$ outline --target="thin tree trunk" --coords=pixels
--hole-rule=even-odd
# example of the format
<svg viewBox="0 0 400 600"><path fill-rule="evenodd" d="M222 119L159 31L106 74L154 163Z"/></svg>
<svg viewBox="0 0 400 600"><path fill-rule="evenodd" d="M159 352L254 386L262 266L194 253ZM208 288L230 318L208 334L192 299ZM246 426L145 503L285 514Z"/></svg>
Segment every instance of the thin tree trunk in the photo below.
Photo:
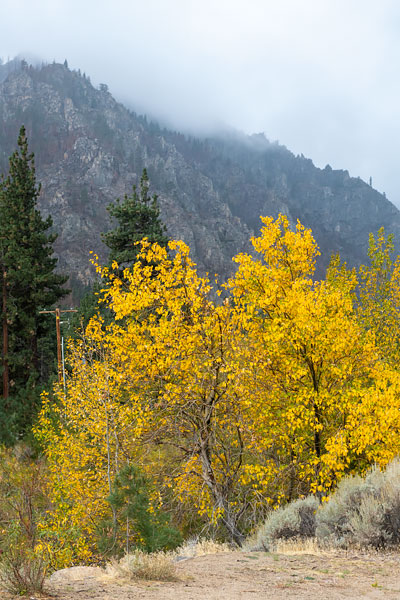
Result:
<svg viewBox="0 0 400 600"><path fill-rule="evenodd" d="M215 503L216 507L223 510L221 519L231 538L240 548L243 544L245 537L237 527L235 518L229 506L229 503L220 490L218 484L215 479L210 457L210 453L207 441L204 441L201 445L200 455L202 464L203 478L204 481L210 490Z"/></svg>
<svg viewBox="0 0 400 600"><path fill-rule="evenodd" d="M3 398L6 399L8 398L9 388L9 375L8 352L8 333L7 310L7 296L6 273L4 266L3 265L2 272L2 309L3 317L2 321L3 337L2 357L3 361Z"/></svg>

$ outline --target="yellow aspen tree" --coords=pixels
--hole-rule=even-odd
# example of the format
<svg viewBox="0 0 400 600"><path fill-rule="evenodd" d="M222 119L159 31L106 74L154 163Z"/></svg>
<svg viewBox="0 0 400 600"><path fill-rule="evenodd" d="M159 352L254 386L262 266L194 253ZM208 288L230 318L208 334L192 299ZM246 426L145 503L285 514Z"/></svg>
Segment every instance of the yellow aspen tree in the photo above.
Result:
<svg viewBox="0 0 400 600"><path fill-rule="evenodd" d="M118 461L134 462L157 481L162 476L179 502L209 522L223 524L231 539L240 544L243 539L243 517L252 500L252 487L241 483L240 477L247 446L247 425L241 411L241 400L236 391L235 379L236 355L243 342L237 314L229 301L214 303L210 297L211 285L207 278L199 277L189 255L189 248L181 242L170 242L168 250L144 242L136 263L119 278L117 265L112 269L102 269L102 275L109 280L104 299L115 312L115 322L107 327L97 318L92 319L86 331L85 341L72 345L69 354L72 369L65 396L59 393L55 424L45 407L41 414L38 434L45 444L58 505L67 508L70 521L79 525L89 540L94 531L93 526L104 515L110 482L118 470Z"/></svg>
<svg viewBox="0 0 400 600"><path fill-rule="evenodd" d="M373 384L364 389L360 402L353 405L347 419L349 453L353 458L353 464L357 464L359 471L364 471L371 465L376 464L383 468L400 453L400 373L380 360L373 369Z"/></svg>
<svg viewBox="0 0 400 600"><path fill-rule="evenodd" d="M109 509L106 499L111 491L111 484L121 464L126 463L126 456L135 461L137 450L135 442L140 437L143 426L147 419L145 407L137 401L134 392L127 395L123 367L113 355L102 330L101 322L94 319L88 327L87 333L83 339L72 344L69 351L70 374L67 381L67 393L57 385L55 402L45 396L38 422L34 430L36 436L43 445L48 464L51 494L54 510L50 515L46 528L53 531L58 539L57 566L68 566L75 562L92 560L96 554L95 533L100 520L105 517ZM129 402L124 401L129 396Z"/></svg>
<svg viewBox="0 0 400 600"><path fill-rule="evenodd" d="M291 229L287 218L281 215L277 220L262 218L263 226L260 237L251 240L259 257L240 255L235 259L239 265L237 273L230 283L235 302L242 312L243 325L248 335L247 368L242 375L243 384L242 395L247 398L249 414L253 413L253 428L257 447L261 450L259 463L247 468L248 477L266 488L273 479L281 484L280 493L282 500L311 491L325 494L345 472L356 466L357 450L349 437L355 423L354 419L368 389L374 385L374 369L379 357L372 337L359 324L353 307L354 291L357 281L354 274L334 278L332 272L326 281L316 282L312 279L317 248L311 232L298 223L295 232ZM349 414L354 416L351 428L348 423Z"/></svg>
<svg viewBox="0 0 400 600"><path fill-rule="evenodd" d="M210 298L211 285L207 278L199 277L189 255L189 248L181 242L170 242L168 250L173 259L167 254L167 250L156 245L148 246L144 244L138 261L131 270L124 273L125 286L115 277L108 293L108 299L114 310L117 324L113 332L113 351L125 365L126 376L145 397L146 390L153 389L152 408L152 422L149 426L148 441L154 440L169 451L164 454L173 458L168 468L175 493L183 504L195 506L199 513L211 521L223 523L232 540L240 544L243 538L240 522L251 491L239 485L239 477L244 458L247 427L241 413L241 403L236 391L235 374L232 370L233 358L242 339L236 311L232 309L229 300L216 304Z"/></svg>
<svg viewBox="0 0 400 600"><path fill-rule="evenodd" d="M394 252L393 235L386 236L382 227L376 237L370 233L368 255L371 263L366 266L361 266L359 270L358 300L357 305L359 319L363 326L374 333L377 345L379 347L382 358L388 361L396 368L399 362L400 342L400 256L394 262L392 258Z"/></svg>
<svg viewBox="0 0 400 600"><path fill-rule="evenodd" d="M394 246L392 234L386 236L382 227L375 236L371 233L369 237L369 264L361 266L358 271L356 292L353 296L356 315L360 326L374 338L376 348L375 352L379 358L374 365L372 373L373 384L363 391L362 400L353 406L347 421L351 451L359 468L375 463L383 467L399 453L400 426L399 379L398 367L400 344L400 258L393 259ZM355 272L347 270L338 257L331 265L330 271L335 279L355 278Z"/></svg>
<svg viewBox="0 0 400 600"><path fill-rule="evenodd" d="M325 281L313 280L318 249L311 232L299 223L293 231L284 215L275 219L264 217L260 236L252 239L255 255L237 255L238 271L226 286L227 298L216 301L209 278L199 276L184 242L170 241L168 248L142 241L137 262L121 276L117 264L99 270L106 281L103 300L112 308L116 320L107 327L98 316L90 321L83 340L72 343L69 352L70 370L66 393L59 389L57 405L45 402L36 431L48 459L55 511L51 517L53 529L63 531L65 540L64 564L95 553L94 537L97 525L109 509L107 498L116 475L123 466L135 464L159 486L159 503L165 501L196 518L224 526L230 538L241 545L245 530L271 505L311 492L325 496L346 471L364 471L374 460L383 465L399 452L400 380L390 364L384 361L372 328L366 328L355 309L356 274L333 261Z"/></svg>

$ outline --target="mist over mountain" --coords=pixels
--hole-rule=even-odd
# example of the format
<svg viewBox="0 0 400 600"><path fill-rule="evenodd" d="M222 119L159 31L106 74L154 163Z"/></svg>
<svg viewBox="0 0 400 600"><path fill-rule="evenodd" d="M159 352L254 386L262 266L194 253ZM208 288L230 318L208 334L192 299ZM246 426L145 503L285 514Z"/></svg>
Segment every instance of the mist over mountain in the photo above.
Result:
<svg viewBox="0 0 400 600"><path fill-rule="evenodd" d="M19 127L26 125L30 148L35 153L38 179L42 184L40 208L44 215L51 213L58 236L55 248L62 269L70 275L76 294L95 277L89 261L89 250L95 251L104 262L107 250L101 242L100 233L110 228L106 206L118 197L131 192L133 184L138 184L143 167L147 167L152 191L158 193L162 216L171 237L184 240L190 247L194 259L202 272L218 273L223 281L233 270L232 255L250 249L249 238L260 229L260 215L286 214L294 225L298 218L306 226L311 227L322 252L317 273L322 274L332 253L339 253L352 266L365 261L369 234L384 226L386 231L395 233L397 251L399 247L400 213L391 202L359 178L351 178L347 171L316 168L310 159L292 154L285 146L270 142L262 133L249 136L234 131L204 138L196 138L163 128L126 108L112 97L105 83L96 90L86 75L69 69L67 63L32 67L23 62L0 64L0 171L7 171L8 158L15 148Z"/></svg>

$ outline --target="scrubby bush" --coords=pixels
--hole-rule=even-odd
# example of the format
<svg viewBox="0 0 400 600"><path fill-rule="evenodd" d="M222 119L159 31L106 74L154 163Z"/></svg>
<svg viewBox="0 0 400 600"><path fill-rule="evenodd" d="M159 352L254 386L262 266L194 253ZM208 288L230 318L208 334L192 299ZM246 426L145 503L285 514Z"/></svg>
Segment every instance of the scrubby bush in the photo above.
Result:
<svg viewBox="0 0 400 600"><path fill-rule="evenodd" d="M270 513L266 520L254 535L249 545L254 550L263 550L268 551L274 548L278 540L296 538L302 539L307 538L311 538L315 536L316 521L316 514L319 504L318 499L314 496L309 496L305 498L297 500Z"/></svg>
<svg viewBox="0 0 400 600"><path fill-rule="evenodd" d="M46 514L50 507L46 496L45 467L42 461L31 461L29 449L19 445L12 450L0 448L0 586L13 594L42 593L45 578L51 566L44 526Z"/></svg>
<svg viewBox="0 0 400 600"><path fill-rule="evenodd" d="M359 547L387 548L400 546L400 458L391 462L384 471L376 467L371 468L364 478L358 475L343 478L327 502L320 505L316 497L312 496L293 502L270 513L269 517L246 544L249 549L266 550L275 549L282 540L306 539L314 537L319 546L338 548Z"/></svg>
<svg viewBox="0 0 400 600"><path fill-rule="evenodd" d="M45 579L48 572L49 565L45 557L40 553L36 553L33 549L19 543L15 546L11 546L6 553L2 555L0 562L0 587L12 594L21 595L43 593Z"/></svg>
<svg viewBox="0 0 400 600"><path fill-rule="evenodd" d="M344 547L348 545L352 535L350 520L358 511L364 496L373 497L376 491L371 485L367 485L365 480L361 476L357 475L355 476L347 477L341 480L335 492L329 499L320 509L316 518L317 523L316 534L318 540L326 545L332 545L340 547Z"/></svg>
<svg viewBox="0 0 400 600"><path fill-rule="evenodd" d="M355 546L381 548L395 546L400 543L400 459L395 459L383 472L376 467L370 470L364 479L358 476L344 478L339 484L337 489L326 504L318 511L316 534L319 542L339 547Z"/></svg>

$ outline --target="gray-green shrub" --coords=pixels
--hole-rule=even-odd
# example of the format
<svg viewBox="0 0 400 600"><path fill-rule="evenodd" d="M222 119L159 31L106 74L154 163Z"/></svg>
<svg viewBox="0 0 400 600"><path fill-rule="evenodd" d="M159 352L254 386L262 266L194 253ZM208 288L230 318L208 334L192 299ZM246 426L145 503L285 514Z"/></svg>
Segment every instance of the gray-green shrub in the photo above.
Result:
<svg viewBox="0 0 400 600"><path fill-rule="evenodd" d="M321 507L317 514L316 536L320 543L341 547L347 547L353 545L363 547L385 548L399 545L400 541L400 460L396 459L390 463L385 472L375 467L370 470L364 479L358 476L344 478L339 484L337 489L328 502Z"/></svg>
<svg viewBox="0 0 400 600"><path fill-rule="evenodd" d="M400 457L390 463L384 471L375 466L369 470L364 478L358 475L343 478L327 502L320 505L316 497L312 496L292 502L270 513L265 521L246 544L249 549L270 551L279 540L314 537L321 546L346 548L352 546L362 547L385 548L400 546Z"/></svg>
<svg viewBox="0 0 400 600"><path fill-rule="evenodd" d="M277 541L281 539L301 538L302 539L315 537L316 521L316 514L319 504L318 499L314 496L309 496L305 498L297 500L279 508L271 513L255 534L253 540L252 549L269 551L273 549Z"/></svg>
<svg viewBox="0 0 400 600"><path fill-rule="evenodd" d="M377 493L376 489L365 481L360 475L346 477L340 481L336 490L327 502L322 505L316 518L317 523L316 532L316 536L319 541L328 545L332 545L340 547L346 547L350 542L352 535L352 531L350 520L359 510L363 497L367 496L371 498Z"/></svg>

